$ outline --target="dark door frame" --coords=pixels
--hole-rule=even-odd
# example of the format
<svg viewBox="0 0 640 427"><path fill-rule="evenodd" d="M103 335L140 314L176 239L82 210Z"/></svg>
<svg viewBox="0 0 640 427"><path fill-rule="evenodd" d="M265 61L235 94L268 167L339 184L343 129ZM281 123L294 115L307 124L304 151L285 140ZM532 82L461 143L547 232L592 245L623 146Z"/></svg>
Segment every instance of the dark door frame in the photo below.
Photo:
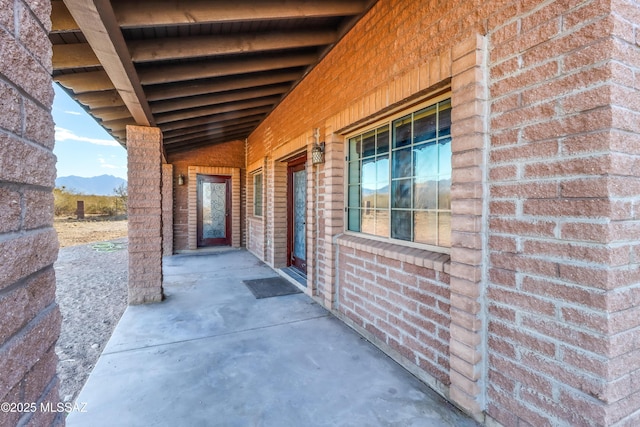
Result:
<svg viewBox="0 0 640 427"><path fill-rule="evenodd" d="M197 247L216 246L231 246L231 176L223 175L213 175L197 174ZM226 187L225 188L226 210L225 215L225 238L217 238L203 239L202 236L203 219L202 192L202 182L219 183L225 183Z"/></svg>
<svg viewBox="0 0 640 427"><path fill-rule="evenodd" d="M294 212L293 173L306 169L306 153L287 162L287 266L293 266L300 270L306 274L306 269L307 265L306 258L306 253L304 261L293 257L294 223ZM305 226L306 224L306 211L305 213ZM305 237L305 250L306 248L306 235Z"/></svg>

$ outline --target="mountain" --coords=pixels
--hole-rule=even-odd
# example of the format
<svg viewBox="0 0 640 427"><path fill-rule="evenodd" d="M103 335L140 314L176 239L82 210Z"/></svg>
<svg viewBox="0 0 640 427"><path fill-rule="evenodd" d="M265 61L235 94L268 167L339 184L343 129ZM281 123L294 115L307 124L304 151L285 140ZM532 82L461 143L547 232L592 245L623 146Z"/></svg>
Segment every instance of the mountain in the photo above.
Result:
<svg viewBox="0 0 640 427"><path fill-rule="evenodd" d="M114 189L124 183L126 185L127 181L121 178L110 175L102 175L100 176L92 177L88 178L75 176L58 177L55 182L56 188L65 187L68 191L80 194L91 195L114 195Z"/></svg>

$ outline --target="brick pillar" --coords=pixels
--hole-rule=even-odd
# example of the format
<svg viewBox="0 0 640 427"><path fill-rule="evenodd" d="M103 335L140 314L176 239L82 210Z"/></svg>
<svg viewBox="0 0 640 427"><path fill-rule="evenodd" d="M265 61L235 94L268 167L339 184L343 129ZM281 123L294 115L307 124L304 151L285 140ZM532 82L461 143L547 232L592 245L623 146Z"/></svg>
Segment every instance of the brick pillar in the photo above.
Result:
<svg viewBox="0 0 640 427"><path fill-rule="evenodd" d="M286 266L287 248L287 164L279 161L270 160L268 166L267 175L266 196L264 202L264 207L266 210L266 220L267 246L266 251L267 256L265 260L271 267L278 268Z"/></svg>
<svg viewBox="0 0 640 427"><path fill-rule="evenodd" d="M162 240L163 256L169 256L173 254L173 164L162 164L162 229L163 235Z"/></svg>
<svg viewBox="0 0 640 427"><path fill-rule="evenodd" d="M160 129L140 126L127 126L128 180L128 225L129 247L129 304L138 304L162 301L163 296L162 287L162 137Z"/></svg>
<svg viewBox="0 0 640 427"><path fill-rule="evenodd" d="M537 8L498 29L492 37L491 80L492 107L491 111L489 261L488 301L489 305L488 353L489 357L488 414L504 425L640 426L640 234L639 216L640 172L640 88L638 77L640 70L638 2L582 2L579 8ZM513 29L522 43L503 37Z"/></svg>
<svg viewBox="0 0 640 427"><path fill-rule="evenodd" d="M323 288L324 305L329 309L336 309L335 304L337 300L336 277L337 248L333 241L334 237L342 233L344 229L344 208L345 204L344 185L344 145L343 138L327 129L325 133L325 156L324 173L325 177L324 184L320 190L324 204L324 209L322 213L324 220L324 230L320 231L324 239L324 257L320 266L322 273L319 278Z"/></svg>
<svg viewBox="0 0 640 427"><path fill-rule="evenodd" d="M485 355L484 346L486 321L483 311L483 248L482 229L484 221L483 202L484 157L487 134L486 129L485 103L487 95L484 64L485 50L484 37L473 36L454 47L452 54L452 172L451 267L450 271L451 281L450 398L461 407L480 419L484 406Z"/></svg>
<svg viewBox="0 0 640 427"><path fill-rule="evenodd" d="M54 95L51 80L51 45L48 38L50 27L50 2L3 1L0 10L0 363L0 403L36 403L36 412L0 412L0 425L63 425L63 414L39 411L41 402L56 405L59 400L56 373L57 358L54 349L60 331L61 317L55 299L55 273L52 265L56 259L58 251L56 234L53 228L53 190L55 180L54 131L51 109Z"/></svg>

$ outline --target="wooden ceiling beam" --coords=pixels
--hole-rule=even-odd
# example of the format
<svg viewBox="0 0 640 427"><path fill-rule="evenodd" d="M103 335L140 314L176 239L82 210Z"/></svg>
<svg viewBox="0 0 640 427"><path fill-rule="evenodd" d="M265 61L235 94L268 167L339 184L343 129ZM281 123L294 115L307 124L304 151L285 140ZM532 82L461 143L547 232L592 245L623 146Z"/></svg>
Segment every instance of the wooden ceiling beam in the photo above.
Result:
<svg viewBox="0 0 640 427"><path fill-rule="evenodd" d="M199 133L220 128L227 125L237 125L254 122L260 122L265 116L265 114L259 114L250 116L210 123L204 125L194 126L185 129L163 132L163 139L170 139L192 134Z"/></svg>
<svg viewBox="0 0 640 427"><path fill-rule="evenodd" d="M91 114L95 117L99 118L103 121L109 121L121 119L131 118L131 114L125 105L120 107L112 107L93 109L91 110Z"/></svg>
<svg viewBox="0 0 640 427"><path fill-rule="evenodd" d="M66 88L71 90L76 95L89 92L93 92L113 90L115 88L109 77L105 71L94 71L90 72L86 72L69 74L65 74L54 76L53 80L57 82Z"/></svg>
<svg viewBox="0 0 640 427"><path fill-rule="evenodd" d="M113 137L121 141L126 141L126 128L125 130L117 131L112 131L110 132Z"/></svg>
<svg viewBox="0 0 640 427"><path fill-rule="evenodd" d="M173 38L142 40L129 41L128 46L133 62L138 63L156 61L182 59L234 54L244 54L248 53L319 46L335 43L337 39L337 31L329 30L323 31L285 32L254 33L225 35L197 36L186 38Z"/></svg>
<svg viewBox="0 0 640 427"><path fill-rule="evenodd" d="M255 128L255 125L245 125L238 127L229 127L221 128L216 131L200 135L195 135L189 138L185 138L181 140L169 140L165 141L163 138L163 144L167 147L178 145L195 141L199 141L208 139L216 137L227 134L234 133L234 134L241 133L246 135Z"/></svg>
<svg viewBox="0 0 640 427"><path fill-rule="evenodd" d="M119 24L124 28L134 28L152 26L215 23L246 21L255 21L275 19L288 19L353 15L358 15L364 10L366 2L362 1L329 0L317 1L272 1L236 0L232 2L224 0L178 2L174 0L154 0L141 2L133 1L120 1L114 2L114 8Z"/></svg>
<svg viewBox="0 0 640 427"><path fill-rule="evenodd" d="M211 60L187 64L157 66L138 70L138 74L143 85L151 85L218 77L267 71L296 67L305 67L316 62L319 57L316 53L302 54L265 58L232 60Z"/></svg>
<svg viewBox="0 0 640 427"><path fill-rule="evenodd" d="M232 141L237 140L243 140L248 137L248 132L231 132L226 134L222 134L216 137L205 138L201 139L168 146L165 146L165 150L168 152L181 150L186 149L193 149L224 142Z"/></svg>
<svg viewBox="0 0 640 427"><path fill-rule="evenodd" d="M244 110L256 107L262 107L267 106L271 107L280 100L280 96L271 96L250 100L230 103L208 107L176 112L167 114L156 115L156 123L163 124L200 117L224 113L233 112L239 110Z"/></svg>
<svg viewBox="0 0 640 427"><path fill-rule="evenodd" d="M260 121L258 120L252 120L254 121L249 121L242 124L231 124L227 122L223 122L219 127L215 128L208 129L204 131L193 133L182 135L184 136L170 138L163 135L163 141L167 144L171 144L184 141L192 140L197 138L215 135L219 133L224 130L233 129L243 129L247 128L254 129Z"/></svg>
<svg viewBox="0 0 640 427"><path fill-rule="evenodd" d="M160 102L151 105L153 113L156 114L189 109L222 104L250 99L259 98L275 95L282 95L290 89L290 85L276 85L245 90L229 92L225 93L208 95L202 95L194 97L184 98Z"/></svg>
<svg viewBox="0 0 640 427"><path fill-rule="evenodd" d="M75 95L74 97L78 102L91 108L119 107L124 105L124 103L116 90L109 90L111 91L89 92Z"/></svg>
<svg viewBox="0 0 640 427"><path fill-rule="evenodd" d="M102 121L101 124L104 127L114 132L125 130L127 125L135 125L137 124L133 118L126 119L119 119L107 121Z"/></svg>
<svg viewBox="0 0 640 427"><path fill-rule="evenodd" d="M73 18L62 0L53 0L51 3L52 10L51 11L51 20L52 26L51 33L59 33L76 32L80 31L79 27Z"/></svg>
<svg viewBox="0 0 640 427"><path fill-rule="evenodd" d="M79 26L113 84L138 125L151 126L155 125L152 113L146 100L143 91L121 30L119 26L109 0L64 0L66 6L74 19Z"/></svg>
<svg viewBox="0 0 640 427"><path fill-rule="evenodd" d="M191 127L221 122L225 120L229 120L261 114L267 114L272 110L272 106L264 106L262 107L250 108L243 110L237 110L225 113L195 118L169 123L159 125L163 133L164 132L181 129L187 129Z"/></svg>
<svg viewBox="0 0 640 427"><path fill-rule="evenodd" d="M257 75L259 76L250 75L231 78L224 78L211 81L197 81L181 84L154 86L149 87L145 91L148 101L152 102L178 98L202 95L249 88L288 82L292 82L298 79L302 76L302 72L292 71L286 71Z"/></svg>
<svg viewBox="0 0 640 427"><path fill-rule="evenodd" d="M54 70L60 70L80 68L98 67L102 65L88 43L74 43L72 44L58 44L52 46L53 52L52 61Z"/></svg>

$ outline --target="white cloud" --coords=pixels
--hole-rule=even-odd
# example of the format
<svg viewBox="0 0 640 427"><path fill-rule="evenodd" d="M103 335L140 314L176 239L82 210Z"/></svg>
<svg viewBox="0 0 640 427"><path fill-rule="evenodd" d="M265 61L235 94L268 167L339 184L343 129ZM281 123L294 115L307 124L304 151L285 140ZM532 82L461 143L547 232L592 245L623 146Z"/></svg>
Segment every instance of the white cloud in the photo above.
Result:
<svg viewBox="0 0 640 427"><path fill-rule="evenodd" d="M67 114L81 116L82 114L83 113L79 112L67 110L63 112Z"/></svg>
<svg viewBox="0 0 640 427"><path fill-rule="evenodd" d="M86 142L91 144L107 146L120 146L120 144L112 139L103 139L93 138L76 135L73 131L56 126L55 129L55 137L56 141L69 141Z"/></svg>
<svg viewBox="0 0 640 427"><path fill-rule="evenodd" d="M107 163L107 162L104 158L100 157L98 159L101 168L112 169L125 169L124 167L112 164Z"/></svg>

